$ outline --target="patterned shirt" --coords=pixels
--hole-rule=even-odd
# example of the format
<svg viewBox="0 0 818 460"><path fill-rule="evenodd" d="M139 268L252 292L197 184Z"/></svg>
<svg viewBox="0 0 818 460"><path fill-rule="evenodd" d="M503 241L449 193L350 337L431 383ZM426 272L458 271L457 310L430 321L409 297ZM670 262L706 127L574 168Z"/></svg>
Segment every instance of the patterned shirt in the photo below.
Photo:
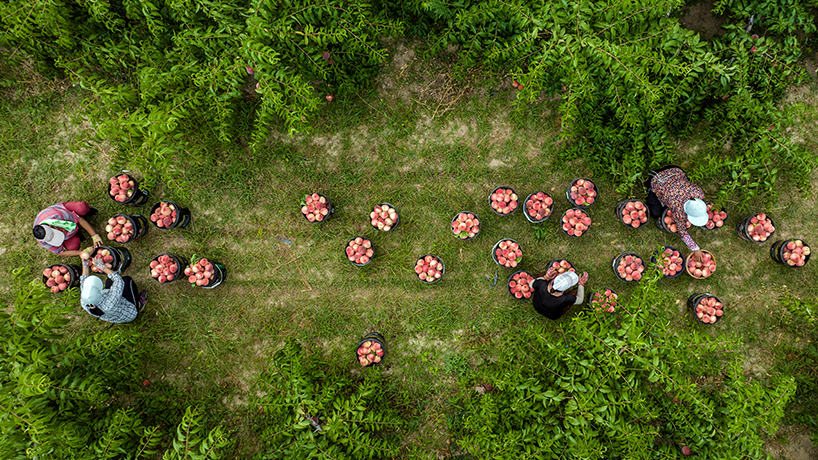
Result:
<svg viewBox="0 0 818 460"><path fill-rule="evenodd" d="M58 203L41 211L36 217L34 222L34 226L40 225L44 221L52 219L74 222L75 224L79 223L80 216L76 213L67 209L63 203ZM41 245L53 253L58 254L62 253L65 249L61 246L53 246L47 243L37 240ZM61 229L52 227L54 231L59 231L65 233L65 241L74 236L79 230L79 224L72 232Z"/></svg>
<svg viewBox="0 0 818 460"><path fill-rule="evenodd" d="M132 321L136 318L138 312L135 305L125 299L122 295L125 284L120 274L115 272L107 276L112 282L112 286L108 289L102 290L102 299L95 307L104 312L102 315L98 316L91 312L89 305L81 302L82 307L90 314L97 317L102 320L113 323L124 323ZM89 275L85 275L80 277L80 286L87 279Z"/></svg>
<svg viewBox="0 0 818 460"><path fill-rule="evenodd" d="M696 251L700 249L687 231L688 218L684 210L684 204L691 199L697 199L704 200L704 191L698 186L691 183L683 171L678 168L672 168L656 174L651 181L651 189L660 201L671 210L679 235L690 251Z"/></svg>

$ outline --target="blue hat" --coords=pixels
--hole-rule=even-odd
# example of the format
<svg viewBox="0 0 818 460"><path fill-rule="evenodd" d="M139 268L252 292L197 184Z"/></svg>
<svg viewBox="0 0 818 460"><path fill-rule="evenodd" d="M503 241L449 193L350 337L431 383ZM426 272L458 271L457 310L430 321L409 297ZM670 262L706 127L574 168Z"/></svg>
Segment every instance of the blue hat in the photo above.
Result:
<svg viewBox="0 0 818 460"><path fill-rule="evenodd" d="M692 200L688 200L684 205L684 210L691 224L700 227L705 226L709 219L707 212L706 204L701 199L694 199Z"/></svg>

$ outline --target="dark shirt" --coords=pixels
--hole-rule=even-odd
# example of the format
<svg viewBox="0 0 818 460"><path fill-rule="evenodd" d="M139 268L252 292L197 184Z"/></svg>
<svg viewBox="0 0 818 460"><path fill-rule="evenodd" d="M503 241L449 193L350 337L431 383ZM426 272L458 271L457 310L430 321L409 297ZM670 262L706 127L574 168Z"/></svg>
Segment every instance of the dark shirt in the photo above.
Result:
<svg viewBox="0 0 818 460"><path fill-rule="evenodd" d="M548 292L548 281L540 280L536 280L533 284L534 293L533 294L533 304L536 311L547 318L554 320L559 319L569 307L573 305L577 299L576 295L566 293L561 296L555 296Z"/></svg>

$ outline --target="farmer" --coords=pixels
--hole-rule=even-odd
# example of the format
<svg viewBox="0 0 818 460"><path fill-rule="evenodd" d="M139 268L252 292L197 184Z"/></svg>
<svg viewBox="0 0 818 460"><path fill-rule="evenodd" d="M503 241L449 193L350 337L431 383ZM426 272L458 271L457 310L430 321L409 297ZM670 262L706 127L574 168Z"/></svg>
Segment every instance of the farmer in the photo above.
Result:
<svg viewBox="0 0 818 460"><path fill-rule="evenodd" d="M709 219L702 189L691 182L680 168L675 166L669 166L650 173L651 177L646 183L648 188L646 202L652 216L659 218L667 207L671 210L679 236L688 248L695 253L693 258L700 262L703 255L701 249L687 232L687 222L699 227L705 226Z"/></svg>
<svg viewBox="0 0 818 460"><path fill-rule="evenodd" d="M542 315L553 320L559 319L574 305L580 305L584 300L584 286L588 279L587 272L579 276L574 272L569 271L556 276L556 269L550 267L545 275L534 280L530 284L533 290L533 304L536 311ZM576 289L571 290L576 285Z"/></svg>
<svg viewBox="0 0 818 460"><path fill-rule="evenodd" d="M143 291L137 295L137 288L133 279L127 276L123 278L120 274L106 267L102 259L98 257L91 261L87 252L82 255L83 265L82 275L80 279L81 285L81 305L87 312L101 320L113 323L124 323L133 321L144 307L147 300L147 291ZM104 286L100 278L89 274L90 262L106 274L108 278Z"/></svg>
<svg viewBox="0 0 818 460"><path fill-rule="evenodd" d="M38 214L34 222L33 231L34 236L41 245L55 254L68 257L80 255L82 251L79 250L82 236L79 232L81 227L91 235L95 247L102 246L102 239L93 228L83 217L95 214L97 210L92 208L84 201L58 203L45 209Z"/></svg>

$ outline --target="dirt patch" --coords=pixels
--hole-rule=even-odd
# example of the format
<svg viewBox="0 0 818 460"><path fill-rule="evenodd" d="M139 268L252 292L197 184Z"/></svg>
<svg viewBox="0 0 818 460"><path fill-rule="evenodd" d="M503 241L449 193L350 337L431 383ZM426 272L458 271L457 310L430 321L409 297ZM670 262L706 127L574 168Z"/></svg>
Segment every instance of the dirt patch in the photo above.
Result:
<svg viewBox="0 0 818 460"><path fill-rule="evenodd" d="M700 34L703 38L708 40L717 35L722 35L726 32L721 26L726 20L725 16L718 16L713 13L714 4L713 0L708 0L704 2L684 8L679 22L686 28Z"/></svg>
<svg viewBox="0 0 818 460"><path fill-rule="evenodd" d="M773 440L768 441L765 445L765 451L774 458L780 460L811 460L818 459L818 447L813 444L810 439L810 430L797 426L783 426L779 430Z"/></svg>

